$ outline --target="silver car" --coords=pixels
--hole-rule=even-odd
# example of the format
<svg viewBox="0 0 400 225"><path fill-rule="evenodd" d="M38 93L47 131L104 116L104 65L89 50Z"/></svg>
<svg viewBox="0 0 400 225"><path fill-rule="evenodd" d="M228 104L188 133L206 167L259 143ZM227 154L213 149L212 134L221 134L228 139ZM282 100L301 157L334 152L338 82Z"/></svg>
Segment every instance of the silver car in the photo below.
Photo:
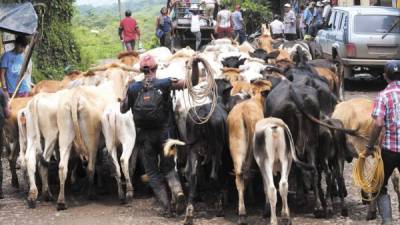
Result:
<svg viewBox="0 0 400 225"><path fill-rule="evenodd" d="M352 77L355 68L358 72L363 72L368 73L374 76L378 76L382 74L385 63L390 59L400 59L400 9L385 7L367 7L353 6L351 7L337 7L333 8L329 24L329 28L319 31L316 38L316 42L322 46L324 57L339 61L342 67L342 77Z"/></svg>

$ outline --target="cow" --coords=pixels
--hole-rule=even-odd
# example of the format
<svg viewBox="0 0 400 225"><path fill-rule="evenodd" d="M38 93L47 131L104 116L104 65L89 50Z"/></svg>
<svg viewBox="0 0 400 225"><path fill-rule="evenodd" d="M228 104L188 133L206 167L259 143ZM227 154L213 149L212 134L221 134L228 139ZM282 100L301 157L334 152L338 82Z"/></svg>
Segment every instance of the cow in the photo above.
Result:
<svg viewBox="0 0 400 225"><path fill-rule="evenodd" d="M61 81L55 80L43 80L38 82L31 91L31 96L44 92L49 93L53 93L57 92L57 91L67 87L70 82L79 78L82 74L82 72L76 71L72 71L64 76L64 77Z"/></svg>
<svg viewBox="0 0 400 225"><path fill-rule="evenodd" d="M1 109L0 110L0 131L3 132L3 128L6 118L7 117L9 116L9 112L7 108L7 99L3 93L1 94L0 95L0 105ZM3 180L3 176L2 161L0 156L0 199L3 199L4 197L2 186ZM4 135L0 135L0 153L2 152L4 141Z"/></svg>
<svg viewBox="0 0 400 225"><path fill-rule="evenodd" d="M337 190L337 196L340 196L341 212L341 216L348 217L348 210L345 202L345 198L347 195L343 171L344 171L344 163L345 159L349 164L352 160L352 158L357 156L357 154L354 150L353 147L347 144L346 135L343 131L336 130L321 126L319 128L319 150L317 151L318 165L320 169L318 177L321 179L324 172L326 179L326 198L324 203L327 216L333 212L333 199ZM335 127L344 128L343 124L340 120L334 119L326 119L323 121Z"/></svg>
<svg viewBox="0 0 400 225"><path fill-rule="evenodd" d="M274 51L273 44L275 42L272 38L269 30L265 24L262 24L261 31L261 35L256 40L259 47L259 48L263 49L267 52L270 53ZM283 59L287 60L291 60L291 58L288 52L282 49L280 51L279 49L279 54L276 58L276 60L283 60Z"/></svg>
<svg viewBox="0 0 400 225"><path fill-rule="evenodd" d="M5 120L3 131L4 139L5 146L8 152L8 157L12 178L12 186L15 188L19 188L18 177L16 171L16 163L19 152L19 143L18 124L17 119L19 111L24 108L31 99L31 97L26 97L22 98L14 98L10 103L11 112L9 117Z"/></svg>
<svg viewBox="0 0 400 225"><path fill-rule="evenodd" d="M288 127L281 119L270 117L261 120L256 123L253 140L253 151L255 160L260 169L263 178L264 190L266 200L266 204L270 203L271 213L271 225L277 225L278 223L276 213L277 194L274 182L274 175L280 172L279 190L282 200L282 221L286 224L290 224L290 217L287 197L288 193L288 179L292 162L292 158L297 159L292 135Z"/></svg>
<svg viewBox="0 0 400 225"><path fill-rule="evenodd" d="M264 96L271 90L271 83L268 81L259 80L261 81L256 81L252 84L257 94L253 97L240 103L233 107L228 116L227 121L229 133L229 143L230 153L233 161L234 167L236 187L238 191L239 199L239 223L244 225L246 218L246 211L244 201L245 182L249 179L249 175L253 157L252 154L251 144L256 122L264 118L263 109Z"/></svg>
<svg viewBox="0 0 400 225"><path fill-rule="evenodd" d="M133 197L133 188L129 171L130 165L129 165L132 154L134 158L131 162L133 163L132 168L136 168L137 151L133 152L136 138L136 132L132 112L130 112L123 114L120 111L120 107L119 103L112 103L111 105L107 106L101 118L102 130L104 136L108 154L112 157L112 161L114 165L116 182L117 182L119 198L122 204L124 204ZM118 162L117 153L117 149L121 146L122 148L122 153L120 159L122 169L126 183L126 196L124 193L122 187L120 167Z"/></svg>
<svg viewBox="0 0 400 225"><path fill-rule="evenodd" d="M242 58L239 56L231 56L227 57L222 60L222 64L224 68L239 68L239 66L243 65L246 60L246 58Z"/></svg>
<svg viewBox="0 0 400 225"><path fill-rule="evenodd" d="M59 131L57 125L57 116L58 102L61 96L65 94L68 90L62 90L55 93L42 93L35 95L31 101L27 104L26 108L20 111L19 119L20 141L21 147L19 157L22 167L27 173L29 188L29 190L27 199L29 208L35 208L38 195L38 190L36 186L36 168L39 168L39 171L42 183L42 196L44 200L48 201L52 199L52 194L48 185L48 162L53 154L57 143ZM25 117L25 123L23 122L21 117ZM42 139L44 143L44 148L42 148ZM37 163L38 159L39 159L41 163Z"/></svg>
<svg viewBox="0 0 400 225"><path fill-rule="evenodd" d="M57 210L66 210L64 194L65 188L65 182L68 170L68 161L73 143L76 142L76 152L89 163L87 167L89 180L89 198L94 198L93 185L94 173L94 169L97 153L99 146L101 130L101 120L105 107L116 100L111 84L107 82L97 87L89 86L81 86L68 90L59 101L57 113L57 122L59 130L59 141L60 155L59 170L60 190L57 202Z"/></svg>
<svg viewBox="0 0 400 225"><path fill-rule="evenodd" d="M336 107L332 115L332 118L340 120L343 124L345 128L350 129L357 129L360 134L366 137L366 136L370 135L373 125L373 120L371 116L373 108L373 101L363 98L356 98L339 103ZM365 145L367 144L367 140L363 138L355 136L348 135L347 138L348 143L353 146L358 153L362 153L365 149ZM398 201L400 202L400 176L398 171L395 171L392 175L391 179L393 184L394 189L398 197ZM368 220L372 220L376 218L376 200L374 200L369 203L368 211L366 219ZM400 212L400 205L399 210Z"/></svg>

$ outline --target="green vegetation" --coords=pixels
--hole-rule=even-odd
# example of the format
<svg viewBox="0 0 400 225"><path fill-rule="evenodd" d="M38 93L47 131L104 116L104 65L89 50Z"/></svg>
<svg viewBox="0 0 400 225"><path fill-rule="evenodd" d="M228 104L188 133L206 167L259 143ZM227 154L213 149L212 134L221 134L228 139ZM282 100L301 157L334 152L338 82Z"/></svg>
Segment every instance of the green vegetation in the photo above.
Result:
<svg viewBox="0 0 400 225"><path fill-rule="evenodd" d="M119 39L118 34L118 30L120 17L116 3L113 5L94 8L90 6L83 6L77 7L72 23L73 23L73 33L80 47L82 61L79 66L80 69L84 70L96 63L99 59L115 58L118 53L122 51L122 44ZM121 10L129 9L133 12L133 16L137 21L142 34L140 44L140 46L146 49L155 48L158 44L158 39L154 36L155 28L155 18L158 14L163 2L163 0L154 1L148 0L125 1Z"/></svg>

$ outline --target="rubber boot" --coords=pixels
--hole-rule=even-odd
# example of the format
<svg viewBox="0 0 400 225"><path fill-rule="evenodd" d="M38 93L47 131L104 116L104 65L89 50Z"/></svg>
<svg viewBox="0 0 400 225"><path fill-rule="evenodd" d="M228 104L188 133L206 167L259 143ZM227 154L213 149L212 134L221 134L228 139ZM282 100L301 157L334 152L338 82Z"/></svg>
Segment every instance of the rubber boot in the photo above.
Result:
<svg viewBox="0 0 400 225"><path fill-rule="evenodd" d="M377 200L378 207L379 213L382 219L382 225L392 225L392 211L390 197L388 194L381 194Z"/></svg>
<svg viewBox="0 0 400 225"><path fill-rule="evenodd" d="M163 209L163 210L161 213L162 216L165 217L169 218L172 217L172 213L169 200L168 194L165 188L163 187L159 187L153 190L155 195L156 195L157 199L161 202Z"/></svg>
<svg viewBox="0 0 400 225"><path fill-rule="evenodd" d="M175 197L176 201L176 209L175 209L177 214L181 214L184 212L185 208L185 198L180 181L177 173L175 170L171 170L165 177L170 188L173 196Z"/></svg>

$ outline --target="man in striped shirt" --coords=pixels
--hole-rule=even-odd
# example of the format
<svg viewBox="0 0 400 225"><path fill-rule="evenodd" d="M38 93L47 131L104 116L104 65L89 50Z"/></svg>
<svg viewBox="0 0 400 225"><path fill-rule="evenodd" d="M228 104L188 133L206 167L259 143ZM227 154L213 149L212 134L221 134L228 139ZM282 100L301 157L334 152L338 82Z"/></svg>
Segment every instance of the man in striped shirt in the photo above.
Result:
<svg viewBox="0 0 400 225"><path fill-rule="evenodd" d="M384 76L388 83L388 86L380 93L375 102L372 114L374 121L374 126L371 132L369 142L366 147L366 156L372 155L375 150L374 146L380 135L382 128L384 131L381 147L381 153L384 164L384 183L380 192L380 194L377 200L379 212L382 218L382 225L392 225L392 214L390 197L387 193L387 189L386 187L389 179L394 169L396 168L400 169L400 60L394 60L388 62L385 66L385 71Z"/></svg>

